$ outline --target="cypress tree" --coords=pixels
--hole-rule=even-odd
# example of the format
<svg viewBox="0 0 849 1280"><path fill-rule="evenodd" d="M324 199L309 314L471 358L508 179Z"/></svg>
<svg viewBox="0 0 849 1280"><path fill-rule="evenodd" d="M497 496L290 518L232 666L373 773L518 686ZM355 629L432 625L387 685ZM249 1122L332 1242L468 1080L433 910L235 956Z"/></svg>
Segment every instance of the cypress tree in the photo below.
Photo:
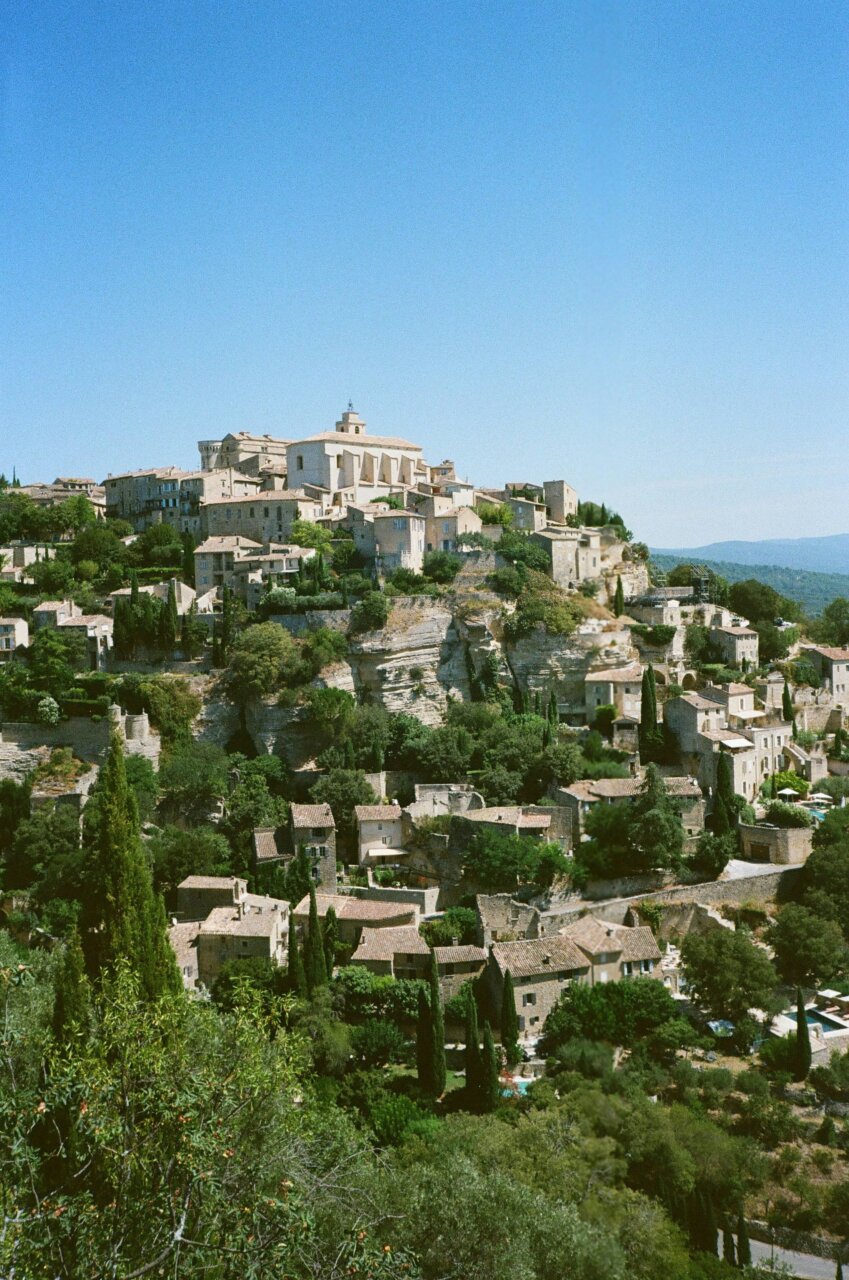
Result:
<svg viewBox="0 0 849 1280"><path fill-rule="evenodd" d="M480 1108L483 1113L490 1113L494 1110L498 1102L500 1090L498 1058L494 1040L489 1022L484 1022L483 1040L483 1047L481 1061L480 1098Z"/></svg>
<svg viewBox="0 0 849 1280"><path fill-rule="evenodd" d="M416 1036L417 1072L419 1084L425 1093L430 1094L434 1092L433 1077L433 1034L430 1004L424 987L419 989Z"/></svg>
<svg viewBox="0 0 849 1280"><path fill-rule="evenodd" d="M660 737L657 722L657 706L655 677L652 665L649 664L642 677L641 690L641 711L639 731L639 746L641 762L645 763L654 759L658 751Z"/></svg>
<svg viewBox="0 0 849 1280"><path fill-rule="evenodd" d="M552 727L559 725L559 710L557 698L554 690L551 690L548 701L547 718Z"/></svg>
<svg viewBox="0 0 849 1280"><path fill-rule="evenodd" d="M721 795L716 795L712 817L712 829L714 834L721 837L729 834L732 826L726 803Z"/></svg>
<svg viewBox="0 0 849 1280"><path fill-rule="evenodd" d="M621 577L617 575L617 582L614 596L613 607L614 616L618 617L622 615L624 611L624 592L622 584Z"/></svg>
<svg viewBox="0 0 849 1280"><path fill-rule="evenodd" d="M785 677L782 695L782 714L785 721L789 723L793 723L794 717L792 699L788 682Z"/></svg>
<svg viewBox="0 0 849 1280"><path fill-rule="evenodd" d="M730 1226L726 1220L723 1227L722 1236L722 1256L725 1263L732 1267L736 1266L736 1254L734 1240Z"/></svg>
<svg viewBox="0 0 849 1280"><path fill-rule="evenodd" d="M435 953L431 951L430 961L429 984L430 990L432 1082L434 1096L439 1097L444 1093L446 1085L445 1039L444 1018L438 972Z"/></svg>
<svg viewBox="0 0 849 1280"><path fill-rule="evenodd" d="M138 813L134 795L127 779L122 740L113 733L107 758L99 777L97 787L86 808L84 872L87 884L80 920L82 946L88 974L98 980L120 960L126 960L138 978L140 992L146 999L155 999L167 991L177 991L183 986L167 936L165 914L161 898L154 894L150 870L140 842Z"/></svg>
<svg viewBox="0 0 849 1280"><path fill-rule="evenodd" d="M330 905L325 916L323 936L323 944L326 970L328 978L332 977L336 959L336 950L338 938L338 924L334 907Z"/></svg>
<svg viewBox="0 0 849 1280"><path fill-rule="evenodd" d="M307 988L310 995L318 987L326 984L327 978L322 931L318 915L316 897L314 885L310 884L309 893L310 902L308 928L304 951L304 966Z"/></svg>
<svg viewBox="0 0 849 1280"><path fill-rule="evenodd" d="M534 714L541 716L541 699L540 692L538 689L534 691L533 700L533 708Z"/></svg>
<svg viewBox="0 0 849 1280"><path fill-rule="evenodd" d="M130 575L130 606L134 609L139 605L139 586L137 573L135 569L132 569Z"/></svg>
<svg viewBox="0 0 849 1280"><path fill-rule="evenodd" d="M75 929L68 940L61 957L56 974L52 1027L55 1039L61 1044L66 1043L75 1027L83 1027L87 1017L90 1000L89 986L85 972L85 962L78 934Z"/></svg>
<svg viewBox="0 0 849 1280"><path fill-rule="evenodd" d="M176 635L179 623L179 619L176 594L175 579L172 577L169 581L167 600L167 608L171 618L175 634Z"/></svg>
<svg viewBox="0 0 849 1280"><path fill-rule="evenodd" d="M300 997L305 997L307 993L307 987L303 961L297 937L297 930L293 918L290 917L287 976L289 989Z"/></svg>
<svg viewBox="0 0 849 1280"><path fill-rule="evenodd" d="M194 537L187 531L182 534L182 574L183 580L187 585L195 587Z"/></svg>
<svg viewBox="0 0 849 1280"><path fill-rule="evenodd" d="M162 604L159 611L157 630L158 645L163 654L171 654L176 646L177 635L176 610L176 597L174 596L172 613L171 600L173 589L173 581L169 589L169 600Z"/></svg>
<svg viewBox="0 0 849 1280"><path fill-rule="evenodd" d="M550 723L546 722L543 732L542 744L543 749L547 749L552 743L552 729Z"/></svg>
<svg viewBox="0 0 849 1280"><path fill-rule="evenodd" d="M738 1215L737 1226L737 1264L740 1269L751 1265L752 1258L747 1223L742 1209Z"/></svg>
<svg viewBox="0 0 849 1280"><path fill-rule="evenodd" d="M811 1048L809 1027L801 988L797 988L796 1038L795 1053L795 1065L794 1076L795 1080L800 1082L805 1080L810 1072L811 1064Z"/></svg>
<svg viewBox="0 0 849 1280"><path fill-rule="evenodd" d="M233 617L232 594L231 587L224 585L222 595L222 612L220 642L222 660L226 663L233 640Z"/></svg>
<svg viewBox="0 0 849 1280"><path fill-rule="evenodd" d="M705 1192L703 1199L704 1208L703 1245L704 1251L716 1255L718 1251L718 1227L712 1197L709 1192Z"/></svg>
<svg viewBox="0 0 849 1280"><path fill-rule="evenodd" d="M473 993L469 991L466 1019L465 1036L465 1063L466 1093L471 1110L476 1110L479 1104L481 1062L480 1041L476 1000Z"/></svg>
<svg viewBox="0 0 849 1280"><path fill-rule="evenodd" d="M508 968L505 972L502 997L501 1020L501 1040L508 1066L514 1066L520 1061L521 1055L519 1044L519 1031L518 1016L516 1012L514 988L511 974Z"/></svg>
<svg viewBox="0 0 849 1280"><path fill-rule="evenodd" d="M836 1266L835 1276L835 1280L843 1280L843 1272L842 1261L838 1259Z"/></svg>
<svg viewBox="0 0 849 1280"><path fill-rule="evenodd" d="M733 781L733 772L731 758L727 752L721 751L717 760L716 771L716 796L722 798L730 815L733 811L733 803L735 795Z"/></svg>

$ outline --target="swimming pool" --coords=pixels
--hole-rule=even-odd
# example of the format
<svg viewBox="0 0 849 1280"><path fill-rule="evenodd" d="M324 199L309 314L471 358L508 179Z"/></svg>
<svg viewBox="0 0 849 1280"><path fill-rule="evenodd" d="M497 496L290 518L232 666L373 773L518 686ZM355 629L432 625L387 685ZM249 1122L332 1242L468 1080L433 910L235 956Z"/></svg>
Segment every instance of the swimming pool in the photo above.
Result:
<svg viewBox="0 0 849 1280"><path fill-rule="evenodd" d="M532 1083L534 1083L533 1079L522 1077L517 1078L513 1078L513 1088L506 1088L502 1089L502 1096L507 1097L515 1097L517 1093L523 1097Z"/></svg>
<svg viewBox="0 0 849 1280"><path fill-rule="evenodd" d="M849 1029L849 1024L845 1021L836 1019L827 1014L815 1009L808 1009L806 1012L806 1019L809 1025L819 1025L823 1032L845 1031Z"/></svg>

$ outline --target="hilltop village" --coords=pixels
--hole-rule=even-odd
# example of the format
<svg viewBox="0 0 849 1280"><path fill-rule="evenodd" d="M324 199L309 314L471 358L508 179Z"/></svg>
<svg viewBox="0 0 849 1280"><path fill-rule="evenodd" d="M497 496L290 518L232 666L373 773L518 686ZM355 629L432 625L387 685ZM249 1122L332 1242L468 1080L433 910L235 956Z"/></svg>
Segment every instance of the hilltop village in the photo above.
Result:
<svg viewBox="0 0 849 1280"><path fill-rule="evenodd" d="M314 1096L356 1134L363 1197L318 1204L313 1275L332 1276L327 1222L337 1217L352 1232L347 1275L719 1277L749 1267L757 1240L841 1262L849 1224L849 602L837 600L816 620L757 580L730 585L697 564L660 574L620 514L561 479L508 479L501 488L480 487L405 438L374 435L350 404L331 430L293 440L242 432L200 442L196 471L163 464L122 474L24 485L0 479L0 842L4 972L15 1016L61 1045L72 1095L97 1075L90 1045L104 1042L103 982L140 1028L167 1001L194 1025L191 1058L209 1087L227 1038L252 1009L255 1061L288 1035L297 1046L274 1090ZM502 1187L512 1239L456 1257L432 1223L449 1200L457 1233L507 1172L536 1206L530 1218ZM24 1125L22 1143L47 1161L78 1231L88 1218L57 1170L67 1155L67 1116L60 1143ZM268 1188L232 1133L251 1223ZM7 1089L32 1088L33 1107L67 1106L29 1062ZM180 1113L205 1143L213 1120L196 1096ZM45 1214L38 1246L45 1258L62 1255L61 1228ZM265 1101L252 1120L271 1134L292 1122ZM171 1240L164 1225L135 1259L142 1268ZM0 1251L27 1275L25 1232ZM162 1202L191 1194L169 1166ZM568 1126L571 1155L559 1151L554 1118ZM99 1158L103 1127L77 1139ZM21 1031L8 1060L29 1054Z"/></svg>

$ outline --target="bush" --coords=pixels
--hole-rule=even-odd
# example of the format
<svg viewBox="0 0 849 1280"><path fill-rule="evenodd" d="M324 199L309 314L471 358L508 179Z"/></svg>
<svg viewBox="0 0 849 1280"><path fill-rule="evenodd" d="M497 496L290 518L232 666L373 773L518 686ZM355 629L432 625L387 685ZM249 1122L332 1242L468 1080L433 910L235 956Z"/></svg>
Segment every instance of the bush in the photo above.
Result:
<svg viewBox="0 0 849 1280"><path fill-rule="evenodd" d="M811 827L814 823L811 815L805 810L798 806L777 801L773 801L767 808L765 821L775 826L787 829L802 829Z"/></svg>
<svg viewBox="0 0 849 1280"><path fill-rule="evenodd" d="M381 1019L367 1021L362 1025L354 1027L351 1038L354 1055L364 1066L376 1066L391 1062L400 1062L405 1060L410 1048L409 1040L395 1023Z"/></svg>
<svg viewBox="0 0 849 1280"><path fill-rule="evenodd" d="M443 551L433 551L425 555L423 565L423 572L425 576L438 583L445 584L452 582L462 565L462 558L458 555Z"/></svg>
<svg viewBox="0 0 849 1280"><path fill-rule="evenodd" d="M356 634L380 629L385 626L389 616L390 608L389 602L383 593L376 591L371 591L362 598L353 609L351 618L350 629L351 633Z"/></svg>

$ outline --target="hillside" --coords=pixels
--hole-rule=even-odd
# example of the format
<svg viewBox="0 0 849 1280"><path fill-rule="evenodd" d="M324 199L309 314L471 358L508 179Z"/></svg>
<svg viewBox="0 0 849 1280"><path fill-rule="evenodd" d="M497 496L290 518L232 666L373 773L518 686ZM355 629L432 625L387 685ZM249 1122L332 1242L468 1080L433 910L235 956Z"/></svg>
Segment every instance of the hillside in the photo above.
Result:
<svg viewBox="0 0 849 1280"><path fill-rule="evenodd" d="M826 605L837 596L849 597L849 574L813 572L768 564L732 562L705 558L696 552L666 553L652 551L652 561L665 572L682 563L696 563L703 564L732 583L753 577L770 586L783 595L799 603L810 617L818 616Z"/></svg>
<svg viewBox="0 0 849 1280"><path fill-rule="evenodd" d="M659 548L656 555L675 557L677 562L697 560L701 562L717 561L751 567L768 565L823 574L849 575L849 533L828 536L756 541L723 541L692 548Z"/></svg>

